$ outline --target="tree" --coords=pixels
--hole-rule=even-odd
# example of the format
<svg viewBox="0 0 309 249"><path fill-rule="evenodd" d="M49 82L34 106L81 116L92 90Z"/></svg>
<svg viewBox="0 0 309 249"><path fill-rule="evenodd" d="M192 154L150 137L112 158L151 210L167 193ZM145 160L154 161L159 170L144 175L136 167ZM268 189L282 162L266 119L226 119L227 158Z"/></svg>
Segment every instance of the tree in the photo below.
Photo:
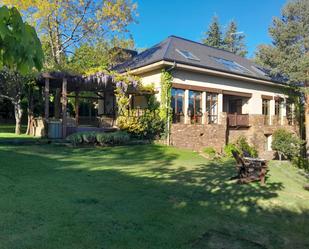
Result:
<svg viewBox="0 0 309 249"><path fill-rule="evenodd" d="M16 8L12 8L10 9L3 5L0 9L0 70L4 65L11 69L16 70L24 74L30 72L35 66L39 71L42 67L43 61L43 53L40 41L37 36L35 29L31 26L23 21L20 14Z"/></svg>
<svg viewBox="0 0 309 249"><path fill-rule="evenodd" d="M247 53L246 47L244 42L245 36L241 33L243 32L238 32L238 29L237 24L235 21L231 21L229 24L224 36L223 43L223 48L228 51L232 52L238 55L245 57Z"/></svg>
<svg viewBox="0 0 309 249"><path fill-rule="evenodd" d="M94 43L98 40L108 36L111 37L116 34L128 32L127 25L133 22L136 14L136 9L137 5L128 0L55 0L0 0L5 4L10 4L15 6L24 13L26 18L36 25L40 34L44 41L48 43L45 47L49 49L50 58L54 61L52 63L59 67L66 62L66 56L76 47L88 40L89 42Z"/></svg>
<svg viewBox="0 0 309 249"><path fill-rule="evenodd" d="M282 160L282 157L286 157L285 158L290 160L297 157L302 144L302 140L301 140L296 136L292 133L284 129L279 129L274 132L272 142L272 149L276 151L277 152L279 156L279 160Z"/></svg>
<svg viewBox="0 0 309 249"><path fill-rule="evenodd" d="M271 45L261 45L256 53L256 61L259 63L272 69L272 74L275 76L280 75L287 80L291 88L303 93L304 99L298 100L299 106L298 110L302 111L302 103L305 102L305 115L306 139L307 147L309 144L309 1L305 0L295 0L287 3L282 11L281 17L274 18L271 27L269 28L269 32L273 40ZM289 97L295 98L296 94ZM302 125L302 120L300 120L300 124Z"/></svg>
<svg viewBox="0 0 309 249"><path fill-rule="evenodd" d="M91 44L87 43L83 44L74 51L74 55L69 58L68 63L68 70L73 72L82 74L87 72L92 69L99 69L104 70L109 68L117 64L122 62L127 59L128 55L125 53L126 49L133 49L134 45L133 39L117 39L115 38L110 41L100 41L95 44ZM119 61L119 58L123 60Z"/></svg>
<svg viewBox="0 0 309 249"><path fill-rule="evenodd" d="M202 43L203 43L206 45L218 48L222 48L223 47L222 38L222 33L218 18L217 16L214 16L207 32L205 32L205 38L202 39Z"/></svg>
<svg viewBox="0 0 309 249"><path fill-rule="evenodd" d="M0 76L0 98L10 100L13 104L16 123L15 133L20 134L22 111L21 103L24 86L25 84L23 75L24 75L30 72L35 68L39 70L42 68L43 62L43 53L40 41L37 36L35 29L23 21L20 14L16 8L12 8L10 9L3 5L0 9L0 69L2 69Z"/></svg>
<svg viewBox="0 0 309 249"><path fill-rule="evenodd" d="M6 68L1 71L0 78L0 89L1 97L10 100L10 101L14 106L14 112L16 124L15 129L15 134L20 134L21 132L21 120L23 112L22 109L21 105L22 97L24 86L24 80L22 76L18 73L16 71L12 71Z"/></svg>

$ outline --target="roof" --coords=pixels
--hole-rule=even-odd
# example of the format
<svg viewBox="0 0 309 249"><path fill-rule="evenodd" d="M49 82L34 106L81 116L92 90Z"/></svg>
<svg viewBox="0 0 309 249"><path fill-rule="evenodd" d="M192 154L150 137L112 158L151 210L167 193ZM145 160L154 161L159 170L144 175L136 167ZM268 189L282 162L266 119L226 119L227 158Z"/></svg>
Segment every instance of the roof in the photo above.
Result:
<svg viewBox="0 0 309 249"><path fill-rule="evenodd" d="M225 50L212 47L200 43L175 36L169 36L168 38L132 58L132 59L125 62L114 67L113 70L117 71L121 73L126 71L135 69L155 63L155 62L164 61L174 62L183 64L193 66L215 70L243 76L276 82L283 83L283 80L270 76L270 71L257 65L250 60ZM188 52L192 54L191 59L182 55L181 51ZM232 64L232 67L231 67L227 64ZM239 68L236 71L234 67Z"/></svg>

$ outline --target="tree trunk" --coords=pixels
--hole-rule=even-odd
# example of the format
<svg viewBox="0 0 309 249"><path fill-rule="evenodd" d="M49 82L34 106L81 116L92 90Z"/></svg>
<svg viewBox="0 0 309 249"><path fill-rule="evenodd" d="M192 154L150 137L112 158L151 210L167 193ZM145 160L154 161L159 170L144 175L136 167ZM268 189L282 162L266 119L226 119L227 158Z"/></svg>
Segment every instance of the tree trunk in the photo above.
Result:
<svg viewBox="0 0 309 249"><path fill-rule="evenodd" d="M15 134L20 135L21 133L21 124L22 114L21 101L19 100L15 102L14 105L15 119L16 123L15 130Z"/></svg>
<svg viewBox="0 0 309 249"><path fill-rule="evenodd" d="M309 92L308 94L306 90L305 96L305 128L306 145L306 157L309 158ZM307 91L309 88L309 82L305 82L306 89Z"/></svg>
<svg viewBox="0 0 309 249"><path fill-rule="evenodd" d="M34 117L34 112L33 95L33 90L31 86L28 92L28 104L27 111L28 115L27 128L26 134L29 135L33 135L32 132L32 124Z"/></svg>

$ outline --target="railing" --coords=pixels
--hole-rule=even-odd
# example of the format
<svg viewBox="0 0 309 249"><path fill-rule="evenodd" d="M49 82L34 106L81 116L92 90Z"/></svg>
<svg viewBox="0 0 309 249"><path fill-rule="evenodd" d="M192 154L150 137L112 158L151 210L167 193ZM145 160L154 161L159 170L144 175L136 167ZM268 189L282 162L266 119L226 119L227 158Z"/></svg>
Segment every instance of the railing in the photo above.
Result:
<svg viewBox="0 0 309 249"><path fill-rule="evenodd" d="M229 127L249 127L249 115L247 114L240 114L234 113L236 114L228 114L228 123Z"/></svg>

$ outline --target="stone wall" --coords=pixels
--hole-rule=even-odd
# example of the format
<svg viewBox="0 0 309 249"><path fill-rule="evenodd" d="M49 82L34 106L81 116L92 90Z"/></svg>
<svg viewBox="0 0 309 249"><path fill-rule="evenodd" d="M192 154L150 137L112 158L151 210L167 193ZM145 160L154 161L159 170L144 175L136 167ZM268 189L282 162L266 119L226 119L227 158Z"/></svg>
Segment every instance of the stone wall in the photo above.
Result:
<svg viewBox="0 0 309 249"><path fill-rule="evenodd" d="M205 125L189 124L173 124L171 130L171 145L182 148L187 148L192 149L196 151L200 151L204 148L210 146L214 148L219 152L222 152L222 149L226 143L226 136L227 128L226 115L222 115L220 124L209 124Z"/></svg>
<svg viewBox="0 0 309 249"><path fill-rule="evenodd" d="M228 129L228 142L232 143L236 141L239 136L245 136L250 144L254 146L258 150L259 156L268 159L272 159L274 155L274 151L268 151L265 149L266 139L266 135L272 135L277 129L282 128L286 129L297 134L297 126L291 126L287 125L287 121L283 119L283 125L281 125L272 121L272 125L265 125L264 120L264 115L249 115L249 123L250 127L245 129Z"/></svg>
<svg viewBox="0 0 309 249"><path fill-rule="evenodd" d="M194 125L196 124L173 124L171 131L171 144L176 147L187 148L199 151L208 146L214 147L218 152L222 152L223 147L228 143L232 143L236 141L239 136L245 136L250 144L256 147L261 158L272 159L274 154L272 151L265 150L266 139L266 135L272 135L278 128L284 128L297 134L297 126L289 126L285 120L283 120L283 125L276 124L270 125L264 125L264 115L249 115L249 128L237 128L232 129L227 127L227 121L226 114L223 113L220 124Z"/></svg>

